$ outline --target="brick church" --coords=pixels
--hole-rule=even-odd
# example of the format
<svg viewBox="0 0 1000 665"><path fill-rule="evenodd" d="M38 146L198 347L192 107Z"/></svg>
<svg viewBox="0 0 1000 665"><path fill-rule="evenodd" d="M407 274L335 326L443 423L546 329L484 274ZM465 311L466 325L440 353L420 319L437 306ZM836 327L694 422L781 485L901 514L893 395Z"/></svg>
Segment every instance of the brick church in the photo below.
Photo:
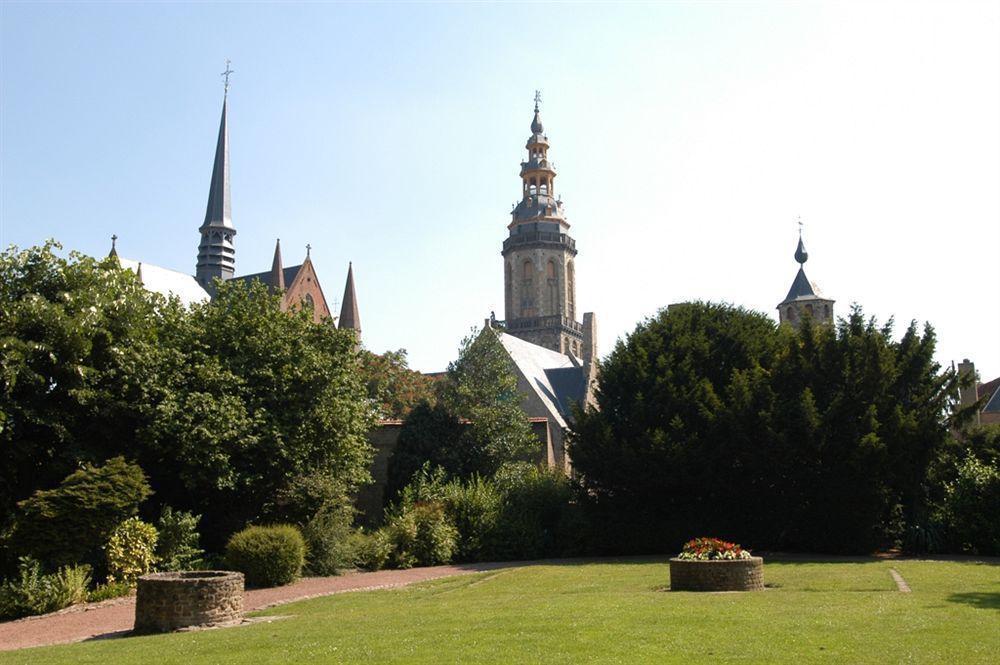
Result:
<svg viewBox="0 0 1000 665"><path fill-rule="evenodd" d="M198 230L200 239L194 276L176 271L118 256L114 236L111 255L117 258L121 266L135 271L144 287L152 291L179 298L185 305L213 298L215 280L259 281L274 293L281 295L282 311L311 306L316 322L333 317L340 328L354 329L360 341L361 327L354 281L353 266L349 266L339 318L335 317L325 296L311 258L311 248L307 245L305 258L301 264L284 267L279 238L276 242L271 270L237 276L235 238L237 231L232 221L231 208L228 118L228 85L227 81L214 159L205 220Z"/></svg>

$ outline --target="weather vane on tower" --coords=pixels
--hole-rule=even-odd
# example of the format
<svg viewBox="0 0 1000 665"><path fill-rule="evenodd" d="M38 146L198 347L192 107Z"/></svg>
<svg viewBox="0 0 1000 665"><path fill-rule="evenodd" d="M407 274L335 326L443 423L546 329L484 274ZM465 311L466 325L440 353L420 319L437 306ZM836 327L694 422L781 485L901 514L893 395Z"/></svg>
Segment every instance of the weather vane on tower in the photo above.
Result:
<svg viewBox="0 0 1000 665"><path fill-rule="evenodd" d="M235 71L230 69L231 60L226 59L226 71L225 71L219 75L224 77L224 95L227 95L229 86L229 77Z"/></svg>
<svg viewBox="0 0 1000 665"><path fill-rule="evenodd" d="M540 91L536 89L534 98L535 106L536 113L539 109L539 105L541 101L541 93Z"/></svg>

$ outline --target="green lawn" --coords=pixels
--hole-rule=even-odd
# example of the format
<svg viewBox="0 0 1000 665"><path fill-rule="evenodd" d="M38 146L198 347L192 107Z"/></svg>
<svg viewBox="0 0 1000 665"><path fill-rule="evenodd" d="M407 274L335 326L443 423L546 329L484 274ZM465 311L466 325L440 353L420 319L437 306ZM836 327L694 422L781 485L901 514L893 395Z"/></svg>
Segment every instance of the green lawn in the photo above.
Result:
<svg viewBox="0 0 1000 665"><path fill-rule="evenodd" d="M667 564L660 562L610 561L518 568L441 580L401 589L343 594L274 608L258 615L288 618L238 628L158 636L108 640L0 654L0 662L139 663L470 662L664 662L711 659L757 662L996 662L1000 653L1000 565L990 564L911 561L843 563L766 562L764 579L771 588L762 593L699 594L661 591L668 582ZM908 582L914 593L899 593L887 570L894 566Z"/></svg>

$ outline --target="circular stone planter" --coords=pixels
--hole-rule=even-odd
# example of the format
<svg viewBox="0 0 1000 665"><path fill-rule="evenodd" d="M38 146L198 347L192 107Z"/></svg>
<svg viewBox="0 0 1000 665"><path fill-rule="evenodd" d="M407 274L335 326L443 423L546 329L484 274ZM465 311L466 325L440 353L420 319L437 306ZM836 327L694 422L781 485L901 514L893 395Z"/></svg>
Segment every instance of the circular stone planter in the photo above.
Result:
<svg viewBox="0 0 1000 665"><path fill-rule="evenodd" d="M763 559L759 557L752 557L748 559L724 560L686 560L675 558L670 559L670 587L672 591L764 591L763 576Z"/></svg>
<svg viewBox="0 0 1000 665"><path fill-rule="evenodd" d="M233 624L242 620L243 610L244 575L238 572L222 571L182 571L147 574L138 578L134 631L139 632L167 632L181 628L197 626L202 627Z"/></svg>

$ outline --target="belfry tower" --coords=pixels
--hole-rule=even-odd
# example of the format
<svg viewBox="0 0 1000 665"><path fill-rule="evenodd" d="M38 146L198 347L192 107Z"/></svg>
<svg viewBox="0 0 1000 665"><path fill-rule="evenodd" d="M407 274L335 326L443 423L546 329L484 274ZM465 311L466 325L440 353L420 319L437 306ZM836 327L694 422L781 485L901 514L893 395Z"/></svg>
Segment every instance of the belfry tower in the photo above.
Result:
<svg viewBox="0 0 1000 665"><path fill-rule="evenodd" d="M231 72L227 66L224 99L205 219L199 230L200 238L196 268L196 281L214 297L212 283L215 278L227 280L233 277L235 272L235 255L234 238L236 231L231 218L229 163L229 145L227 125L228 76Z"/></svg>
<svg viewBox="0 0 1000 665"><path fill-rule="evenodd" d="M832 325L834 316L833 311L834 300L823 297L819 291L806 276L804 270L804 263L809 259L803 243L800 223L800 231L798 244L794 256L800 267L789 291L784 300L778 305L779 321L797 327L805 316L811 317L815 323L825 325Z"/></svg>
<svg viewBox="0 0 1000 665"><path fill-rule="evenodd" d="M577 321L575 270L576 247L574 239L568 235L569 225L564 216L562 200L555 197L554 184L556 169L548 158L549 143L540 118L539 107L540 95L536 92L531 134L526 144L527 160L521 163L522 199L513 207L508 239L503 242L506 331L514 336L561 353L570 353L578 357L592 356L593 335L586 335L584 325ZM593 315L587 314L585 318L587 325L594 328Z"/></svg>

